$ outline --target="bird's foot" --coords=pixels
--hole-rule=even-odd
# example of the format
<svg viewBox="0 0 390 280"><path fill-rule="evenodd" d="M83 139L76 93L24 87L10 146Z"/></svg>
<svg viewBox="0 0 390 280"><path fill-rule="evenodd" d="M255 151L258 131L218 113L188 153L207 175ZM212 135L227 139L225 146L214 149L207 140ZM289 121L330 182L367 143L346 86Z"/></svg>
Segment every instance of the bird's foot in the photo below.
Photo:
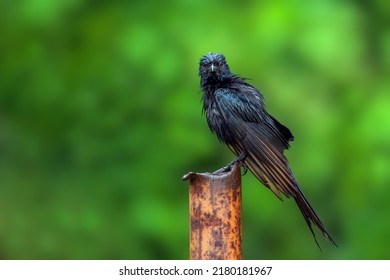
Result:
<svg viewBox="0 0 390 280"><path fill-rule="evenodd" d="M241 166L243 169L242 176L246 175L248 170L247 163L246 165L245 160L238 158L236 159L227 166L233 166L236 162L240 162Z"/></svg>
<svg viewBox="0 0 390 280"><path fill-rule="evenodd" d="M231 171L233 166L236 162L240 162L241 165L243 169L243 173L242 174L243 176L247 174L248 168L245 162L245 159L247 155L246 151L243 151L239 156L226 166L219 169L213 172L212 175L219 175L219 174Z"/></svg>
<svg viewBox="0 0 390 280"><path fill-rule="evenodd" d="M236 162L240 162L243 169L243 173L242 174L243 176L247 174L248 168L245 162L245 160L247 156L247 152L245 150L230 164L234 164Z"/></svg>
<svg viewBox="0 0 390 280"><path fill-rule="evenodd" d="M231 166L230 164L217 170L211 173L213 175L219 175L219 174L231 171Z"/></svg>
<svg viewBox="0 0 390 280"><path fill-rule="evenodd" d="M245 162L243 161L241 161L241 165L243 169L243 171L242 176L246 175L248 170L248 168Z"/></svg>

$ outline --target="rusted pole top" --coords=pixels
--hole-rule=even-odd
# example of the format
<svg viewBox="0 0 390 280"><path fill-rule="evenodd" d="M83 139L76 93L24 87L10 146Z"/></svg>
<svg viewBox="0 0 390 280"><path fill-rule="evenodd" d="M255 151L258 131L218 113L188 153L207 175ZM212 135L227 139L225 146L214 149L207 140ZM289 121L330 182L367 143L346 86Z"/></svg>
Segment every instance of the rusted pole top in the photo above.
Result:
<svg viewBox="0 0 390 280"><path fill-rule="evenodd" d="M242 259L242 224L241 220L242 206L241 180L240 163L236 162L230 170L216 174L204 173L195 173L191 172L184 176L182 180L190 180L189 192L190 224L190 259L195 260L235 260Z"/></svg>

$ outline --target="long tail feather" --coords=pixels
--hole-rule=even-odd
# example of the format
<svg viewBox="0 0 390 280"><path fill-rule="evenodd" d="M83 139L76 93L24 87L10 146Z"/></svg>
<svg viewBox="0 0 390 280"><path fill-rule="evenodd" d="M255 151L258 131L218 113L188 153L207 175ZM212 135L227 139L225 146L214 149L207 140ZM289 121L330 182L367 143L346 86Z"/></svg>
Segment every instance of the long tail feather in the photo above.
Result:
<svg viewBox="0 0 390 280"><path fill-rule="evenodd" d="M325 227L309 203L300 189L298 188L299 192L298 193L294 198L307 224L313 236L316 243L320 249L321 251L321 247L320 247L315 235L314 231L312 227L312 223L314 223L321 231L325 237L329 240L337 247L338 247L336 243L330 235Z"/></svg>

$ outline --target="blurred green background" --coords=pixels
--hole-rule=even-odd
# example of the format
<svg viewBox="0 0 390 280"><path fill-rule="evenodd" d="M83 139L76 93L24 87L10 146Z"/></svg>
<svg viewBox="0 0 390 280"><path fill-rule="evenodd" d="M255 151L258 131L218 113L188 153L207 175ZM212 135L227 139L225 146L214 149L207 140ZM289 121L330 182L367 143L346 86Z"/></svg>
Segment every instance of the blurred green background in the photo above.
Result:
<svg viewBox="0 0 390 280"><path fill-rule="evenodd" d="M305 194L339 245L337 250L316 231L324 253L318 250L295 203L289 199L282 203L250 174L243 177L243 250L245 259L389 259L390 217L390 27L390 2L386 1L251 1L124 1L27 0L0 2L0 259L187 259L189 255L188 183L180 180L187 171L213 171L231 161L234 155L210 133L201 110L201 95L197 73L199 57L210 51L224 53L232 71L251 80L265 95L268 111L292 130L295 140L286 155Z"/></svg>

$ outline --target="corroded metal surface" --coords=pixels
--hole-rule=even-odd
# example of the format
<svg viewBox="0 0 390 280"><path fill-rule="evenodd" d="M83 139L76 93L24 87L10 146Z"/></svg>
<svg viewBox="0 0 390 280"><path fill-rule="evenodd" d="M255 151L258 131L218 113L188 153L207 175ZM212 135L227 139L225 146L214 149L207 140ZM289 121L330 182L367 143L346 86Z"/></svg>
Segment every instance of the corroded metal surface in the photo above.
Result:
<svg viewBox="0 0 390 280"><path fill-rule="evenodd" d="M190 180L189 192L190 220L190 259L199 260L231 260L242 259L242 243L241 234L242 230L241 213L241 202L242 198L241 189L241 184L240 163L236 163L230 171L215 175L207 173L189 173L182 178L185 180Z"/></svg>

